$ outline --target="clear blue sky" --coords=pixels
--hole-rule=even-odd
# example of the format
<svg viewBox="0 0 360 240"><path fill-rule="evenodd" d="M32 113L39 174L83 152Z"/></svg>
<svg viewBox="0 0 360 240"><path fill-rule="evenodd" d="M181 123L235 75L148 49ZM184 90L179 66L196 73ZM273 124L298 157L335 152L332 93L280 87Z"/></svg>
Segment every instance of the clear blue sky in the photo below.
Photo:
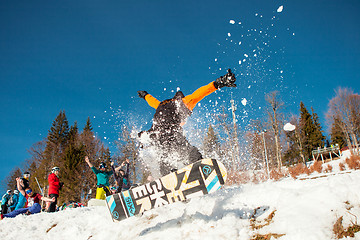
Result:
<svg viewBox="0 0 360 240"><path fill-rule="evenodd" d="M227 68L233 68L238 78L238 87L209 96L199 109L197 115L206 110L211 111L218 106L214 102L227 100L231 93L238 104L238 112L246 117L258 112L263 106L264 94L274 90L279 90L288 112L297 113L301 100L309 108L313 106L323 123L329 99L333 97L335 87L350 87L359 94L360 44L360 0L292 0L287 1L259 0L247 1L243 0L223 1L218 0L194 1L164 1L82 0L46 1L42 0L26 1L22 0L10 1L0 0L0 105L0 181L15 167L30 157L27 151L33 144L45 138L52 122L61 110L65 110L70 125L77 121L81 130L89 116L99 137L111 143L116 138L113 121L117 127L131 118L145 130L154 112L137 95L137 90L146 90L161 100L172 97L178 87L186 94L224 74ZM246 106L240 103L244 99L248 100ZM276 11L283 5L282 11Z"/></svg>

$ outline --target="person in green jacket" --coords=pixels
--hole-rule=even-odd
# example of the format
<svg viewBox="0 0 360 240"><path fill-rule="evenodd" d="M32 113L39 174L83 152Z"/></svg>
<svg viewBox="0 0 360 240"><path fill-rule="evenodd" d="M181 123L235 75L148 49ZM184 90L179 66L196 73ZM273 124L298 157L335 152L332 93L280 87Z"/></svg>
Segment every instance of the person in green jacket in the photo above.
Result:
<svg viewBox="0 0 360 240"><path fill-rule="evenodd" d="M106 165L103 161L99 166L99 169L95 168L88 158L88 156L85 157L85 162L88 164L92 171L96 174L97 182L96 199L100 199L105 200L106 196L111 195L111 193L109 189L109 178L113 173L112 169L111 171L106 171Z"/></svg>

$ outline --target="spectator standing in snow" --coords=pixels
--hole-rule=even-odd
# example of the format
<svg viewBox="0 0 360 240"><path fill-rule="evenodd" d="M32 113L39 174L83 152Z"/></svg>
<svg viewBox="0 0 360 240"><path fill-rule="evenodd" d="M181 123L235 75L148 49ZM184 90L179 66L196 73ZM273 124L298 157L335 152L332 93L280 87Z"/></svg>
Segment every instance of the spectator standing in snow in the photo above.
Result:
<svg viewBox="0 0 360 240"><path fill-rule="evenodd" d="M7 190L7 192L2 196L1 207L1 212L2 214L6 214L8 211L8 202L11 196L11 190Z"/></svg>
<svg viewBox="0 0 360 240"><path fill-rule="evenodd" d="M57 201L59 197L59 193L63 185L63 184L59 179L59 167L53 167L51 173L48 177L48 181L49 185L48 194L50 198L55 198L55 201L50 203L49 207L48 208L48 212L54 212L56 211L56 207Z"/></svg>
<svg viewBox="0 0 360 240"><path fill-rule="evenodd" d="M114 173L115 180L117 184L117 188L116 193L120 193L123 190L127 190L130 188L129 173L129 159L126 159L119 167L115 168L114 163L115 162L111 162L111 166L112 170ZM125 164L126 166L126 172L122 169L121 169Z"/></svg>
<svg viewBox="0 0 360 240"><path fill-rule="evenodd" d="M90 161L87 155L85 158L85 161L94 173L96 174L97 182L96 199L100 199L105 200L106 196L111 195L111 193L109 189L109 179L110 177L113 173L113 171L106 171L106 165L103 161L99 166L99 169L96 169Z"/></svg>
<svg viewBox="0 0 360 240"><path fill-rule="evenodd" d="M20 190L20 194L18 195L23 195L24 197L28 196L28 207L24 208L17 209L9 213L1 215L1 219L4 218L13 218L20 214L25 214L27 215L39 213L41 209L40 201L53 202L55 201L55 198L49 199L51 198L44 197L37 193L33 192L31 188L29 187L24 190ZM20 178L16 178L17 182L18 188L22 189L21 188L20 184L22 183Z"/></svg>
<svg viewBox="0 0 360 240"><path fill-rule="evenodd" d="M15 190L14 189L13 194L9 200L9 209L7 210L11 210L8 212L14 211L15 208L18 202L19 196L19 191L17 190Z"/></svg>

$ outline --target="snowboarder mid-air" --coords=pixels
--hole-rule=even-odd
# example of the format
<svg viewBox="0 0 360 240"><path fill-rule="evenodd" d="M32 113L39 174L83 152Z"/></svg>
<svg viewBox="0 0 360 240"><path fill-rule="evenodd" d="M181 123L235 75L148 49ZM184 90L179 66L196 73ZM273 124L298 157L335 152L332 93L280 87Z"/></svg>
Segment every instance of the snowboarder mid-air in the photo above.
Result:
<svg viewBox="0 0 360 240"><path fill-rule="evenodd" d="M159 158L160 164L160 171L161 175L168 174L171 169L179 167L169 163L169 156L174 154L179 157L184 164L192 163L202 158L202 156L198 149L190 144L183 134L182 126L184 125L186 120L192 113L192 111L198 102L208 95L223 87L236 87L235 81L237 80L229 68L227 74L218 78L214 81L206 85L199 88L191 94L186 96L180 91L177 92L173 98L162 101L161 102L145 91L138 91L139 97L145 99L150 106L156 109L153 119L152 127L147 131L139 133L140 139L145 134L147 134L156 149L156 153Z"/></svg>

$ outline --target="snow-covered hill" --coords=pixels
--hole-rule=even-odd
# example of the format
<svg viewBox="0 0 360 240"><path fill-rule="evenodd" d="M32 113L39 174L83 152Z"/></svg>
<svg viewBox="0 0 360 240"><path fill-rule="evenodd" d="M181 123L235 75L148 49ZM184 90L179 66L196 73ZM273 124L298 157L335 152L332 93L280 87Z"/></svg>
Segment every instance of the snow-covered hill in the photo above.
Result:
<svg viewBox="0 0 360 240"><path fill-rule="evenodd" d="M276 182L270 181L258 184L251 183L239 186L226 187L213 194L193 199L186 203L181 202L166 206L147 212L142 216L135 217L119 222L113 222L106 207L87 207L67 210L55 213L44 213L28 216L19 216L13 219L4 219L0 221L0 239L70 239L107 239L173 239L254 239L266 235L273 237L268 239L296 239L301 240L320 239L336 239L333 230L335 222L342 216L344 229L356 222L360 215L360 171L352 171L345 173L339 173L324 177L304 180L296 180L288 178ZM248 218L253 208L266 205L271 208L254 221ZM360 233L355 233L355 239L360 239Z"/></svg>

